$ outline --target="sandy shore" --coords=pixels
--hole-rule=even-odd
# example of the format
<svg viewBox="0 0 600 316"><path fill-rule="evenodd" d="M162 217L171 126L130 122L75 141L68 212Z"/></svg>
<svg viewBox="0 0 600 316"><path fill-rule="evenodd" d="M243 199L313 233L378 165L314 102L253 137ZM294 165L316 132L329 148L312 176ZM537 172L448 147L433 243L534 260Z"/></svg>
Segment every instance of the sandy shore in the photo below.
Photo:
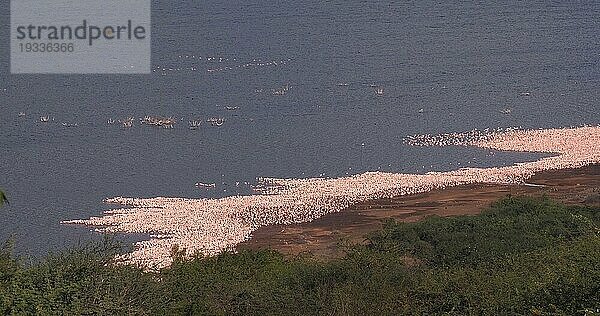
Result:
<svg viewBox="0 0 600 316"><path fill-rule="evenodd" d="M431 215L444 216L469 215L479 213L495 201L508 195L546 196L568 204L586 204L587 197L600 195L600 164L574 169L542 171L526 182L542 186L482 184L470 184L411 195L362 202L337 213L328 214L312 222L289 225L273 225L260 228L253 233L253 238L239 245L237 249L273 249L290 256L307 255L322 259L330 259L344 255L344 245L362 243L368 233L380 229L384 220L389 218L410 223Z"/></svg>

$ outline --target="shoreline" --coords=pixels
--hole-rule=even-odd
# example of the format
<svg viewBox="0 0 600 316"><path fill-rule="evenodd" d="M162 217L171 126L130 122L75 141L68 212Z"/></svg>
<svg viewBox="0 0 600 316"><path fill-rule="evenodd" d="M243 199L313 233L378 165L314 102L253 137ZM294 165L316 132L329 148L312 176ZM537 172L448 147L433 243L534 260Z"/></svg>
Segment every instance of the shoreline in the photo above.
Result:
<svg viewBox="0 0 600 316"><path fill-rule="evenodd" d="M418 221L428 216L454 216L479 214L497 200L510 195L523 195L537 197L545 195L564 204L584 204L587 197L593 195L600 195L600 163L578 168L540 171L523 184L469 184L437 189L427 192L373 200L358 203L339 212L327 214L311 222L287 225L279 225L263 226L254 231L251 238L237 246L235 250L252 250L273 249L287 256L305 255L324 260L336 259L344 255L344 245L363 243L368 233L381 229L383 221L390 219L405 222Z"/></svg>

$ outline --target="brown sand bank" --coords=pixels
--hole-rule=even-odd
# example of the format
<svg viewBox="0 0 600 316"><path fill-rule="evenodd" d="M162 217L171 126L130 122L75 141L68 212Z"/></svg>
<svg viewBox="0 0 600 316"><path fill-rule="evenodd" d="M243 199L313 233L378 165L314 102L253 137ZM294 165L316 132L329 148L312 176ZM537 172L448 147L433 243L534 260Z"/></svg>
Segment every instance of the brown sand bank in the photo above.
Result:
<svg viewBox="0 0 600 316"><path fill-rule="evenodd" d="M343 255L343 243L362 243L366 234L380 228L382 221L388 218L409 222L418 220L429 215L449 216L478 213L500 198L510 195L546 196L565 203L574 204L584 203L588 197L600 194L600 165L593 165L577 169L555 170L541 172L526 182L542 186L502 185L494 185L476 184L452 187L420 194L396 197L391 199L380 199L360 203L338 213L328 214L312 222L290 225L275 225L262 227L253 233L250 240L238 245L237 249L275 249L287 255L296 255L304 253L323 259L338 257Z"/></svg>

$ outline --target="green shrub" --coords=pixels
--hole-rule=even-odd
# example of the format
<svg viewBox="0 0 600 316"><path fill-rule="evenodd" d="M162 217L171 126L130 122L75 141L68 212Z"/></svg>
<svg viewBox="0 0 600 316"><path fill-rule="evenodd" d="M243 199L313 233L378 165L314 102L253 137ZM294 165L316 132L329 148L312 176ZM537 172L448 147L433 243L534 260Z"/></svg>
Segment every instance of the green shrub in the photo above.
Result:
<svg viewBox="0 0 600 316"><path fill-rule="evenodd" d="M393 221L387 222L382 230L369 236L372 248L381 252L390 251L416 258L436 267L455 265L474 265L503 256L530 251L545 247L549 247L560 242L574 240L581 237L597 234L599 225L598 211L565 206L546 199L537 200L529 198L506 198L496 203L488 210L477 216L459 216L450 218L430 217L418 223L397 223Z"/></svg>
<svg viewBox="0 0 600 316"><path fill-rule="evenodd" d="M369 236L370 244L350 248L345 258L324 262L301 257L289 259L274 251L243 251L237 254L225 253L211 258L197 257L186 261L176 256L173 266L156 273L145 273L134 267L113 264L114 255L122 249L110 241L49 256L37 263L27 264L13 257L10 242L0 249L0 314L11 315L319 315L390 315L409 314L432 315L583 315L600 308L600 215L599 208L564 206L545 199L509 198L500 201L480 215L449 218L432 217L416 223L387 222L382 230Z"/></svg>

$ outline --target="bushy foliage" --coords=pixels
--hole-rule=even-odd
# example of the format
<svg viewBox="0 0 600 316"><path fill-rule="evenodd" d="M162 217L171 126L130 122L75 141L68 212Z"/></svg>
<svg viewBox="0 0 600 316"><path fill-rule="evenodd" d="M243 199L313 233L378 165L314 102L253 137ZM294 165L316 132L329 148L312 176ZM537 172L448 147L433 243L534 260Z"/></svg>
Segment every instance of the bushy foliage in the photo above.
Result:
<svg viewBox="0 0 600 316"><path fill-rule="evenodd" d="M598 227L598 213L557 204L547 199L538 200L523 198L506 198L493 205L491 209L477 216L460 216L448 218L432 217L418 223L397 223L393 221L386 223L384 229L369 236L373 248L379 251L390 251L424 260L432 266L467 265L475 265L495 258L551 246L557 243L572 241L584 236L596 234Z"/></svg>
<svg viewBox="0 0 600 316"><path fill-rule="evenodd" d="M387 222L382 230L369 236L369 245L352 247L345 258L326 262L305 258L286 258L275 251L245 251L235 254L227 253L211 258L197 258L187 261L177 257L172 267L156 273L146 273L134 267L110 264L118 248L110 242L49 256L39 263L26 264L10 255L10 244L5 245L0 252L0 314L193 315L363 315L436 314L459 315L475 314L494 315L593 315L600 305L600 209L566 206L544 199L508 198L500 201L481 215L446 218L432 217L416 223Z"/></svg>

